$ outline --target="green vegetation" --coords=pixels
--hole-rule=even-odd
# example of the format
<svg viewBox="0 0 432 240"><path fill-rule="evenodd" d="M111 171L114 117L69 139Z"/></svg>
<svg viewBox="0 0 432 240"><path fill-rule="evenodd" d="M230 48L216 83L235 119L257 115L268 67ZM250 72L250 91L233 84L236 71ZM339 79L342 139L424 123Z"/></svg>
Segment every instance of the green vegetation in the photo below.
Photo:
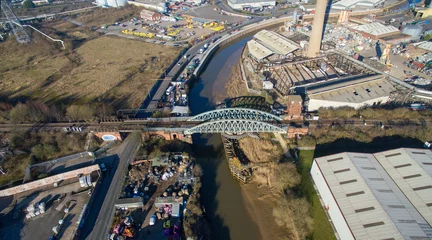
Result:
<svg viewBox="0 0 432 240"><path fill-rule="evenodd" d="M211 239L211 229L209 224L202 209L200 201L200 196L199 192L201 187L200 177L202 176L202 170L199 165L195 165L193 170L194 176L198 179L195 183L193 187L193 193L189 197L187 204L186 211L184 215L183 225L184 231L185 236L189 239Z"/></svg>
<svg viewBox="0 0 432 240"><path fill-rule="evenodd" d="M380 108L364 108L357 110L353 108L349 107L340 107L338 108L319 108L318 110L320 118L327 119L342 119L357 118L361 116L367 119L379 119L384 121L389 120L403 120L407 119L414 120L419 120L425 118L432 117L432 110L420 111L413 111L405 107L405 108L386 109Z"/></svg>
<svg viewBox="0 0 432 240"><path fill-rule="evenodd" d="M14 182L21 181L24 175L26 167L31 164L34 164L57 158L62 156L84 151L85 134L69 134L61 132L39 132L41 133L32 132L14 131L11 135L2 137L9 139L10 145L10 151L7 157L3 160L2 165L3 168L6 173L5 175L0 175L0 186L8 184L13 184Z"/></svg>
<svg viewBox="0 0 432 240"><path fill-rule="evenodd" d="M93 121L97 119L103 119L109 117L111 117L114 111L108 104L100 103L77 105L71 105L64 110L64 106L60 106L53 104L48 104L41 102L28 101L25 103L19 103L14 106L7 103L0 103L0 123L26 123L49 122L74 121Z"/></svg>
<svg viewBox="0 0 432 240"><path fill-rule="evenodd" d="M23 7L28 9L30 8L34 8L36 7L34 3L33 4L32 0L25 0L23 3Z"/></svg>
<svg viewBox="0 0 432 240"><path fill-rule="evenodd" d="M309 173L312 163L314 155L314 151L300 151L298 165L298 169L301 175L301 183L298 190L301 195L307 199L311 206L311 214L313 222L313 231L311 235L312 239L317 240L325 240L336 239L332 228L329 222L326 214L319 200L319 198L313 186Z"/></svg>
<svg viewBox="0 0 432 240"><path fill-rule="evenodd" d="M386 127L383 129L378 126L370 126L358 127L348 124L342 126L336 125L332 127L327 126L311 128L310 131L310 136L306 136L297 141L297 146L303 147L327 144L332 144L333 146L337 140L341 141L341 145L333 149L348 149L350 152L349 147L355 147L360 144L367 145L368 148L372 146L370 143L380 138L387 139L406 139L406 144L410 144L410 139L415 141L414 146L420 147L419 142L429 141L432 134L432 129L428 126L408 126ZM379 146L382 148L390 145L385 141L382 142L376 141L377 147Z"/></svg>

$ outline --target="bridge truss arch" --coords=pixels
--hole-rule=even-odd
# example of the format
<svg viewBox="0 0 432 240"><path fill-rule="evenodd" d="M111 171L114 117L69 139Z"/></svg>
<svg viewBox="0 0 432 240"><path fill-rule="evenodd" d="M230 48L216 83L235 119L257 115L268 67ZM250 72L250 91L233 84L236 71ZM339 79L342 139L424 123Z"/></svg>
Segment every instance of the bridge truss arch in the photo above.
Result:
<svg viewBox="0 0 432 240"><path fill-rule="evenodd" d="M231 119L227 120L220 120L205 122L195 126L189 129L184 132L185 135L189 135L197 133L220 133L235 134L250 133L269 132L286 133L287 130L278 126L269 123L258 121L253 120L237 119Z"/></svg>
<svg viewBox="0 0 432 240"><path fill-rule="evenodd" d="M194 121L203 122L221 120L235 120L233 119L243 120L268 121L282 121L281 118L270 113L254 109L244 108L221 108L223 109L218 109L202 113L191 118L187 121Z"/></svg>

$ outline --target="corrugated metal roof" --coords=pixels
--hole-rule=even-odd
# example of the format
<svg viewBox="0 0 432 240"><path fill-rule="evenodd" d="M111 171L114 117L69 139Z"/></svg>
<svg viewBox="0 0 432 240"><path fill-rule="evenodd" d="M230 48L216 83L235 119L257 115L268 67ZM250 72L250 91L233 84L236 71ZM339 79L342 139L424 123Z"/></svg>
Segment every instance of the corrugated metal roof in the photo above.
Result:
<svg viewBox="0 0 432 240"><path fill-rule="evenodd" d="M272 31L263 30L258 32L258 33L254 35L254 39L261 44L272 51L273 53L282 55L286 55L298 49L298 46L290 41L285 37Z"/></svg>
<svg viewBox="0 0 432 240"><path fill-rule="evenodd" d="M410 197L406 196L396 181L388 174L388 166L382 165L376 160L381 156L401 153L401 156L407 157L410 154L402 155L406 151L410 152L418 150L402 149L387 152L374 154L354 153L342 153L315 159L347 223L356 239L430 239L432 236L432 229L425 220L423 214L415 205ZM429 168L428 172L432 171L432 165L424 165ZM413 175L418 174L414 171L405 173ZM431 180L423 183L431 184ZM432 158L429 158L430 163L432 164ZM418 161L425 161L426 158L422 159ZM395 168L390 165L390 170ZM432 193L427 196L432 197ZM412 161L413 166L415 161Z"/></svg>
<svg viewBox="0 0 432 240"><path fill-rule="evenodd" d="M332 84L329 82L321 87L316 87L312 90L307 89L308 97L311 99L351 103L360 103L375 99L384 97L389 96L391 92L395 90L395 88L390 81L386 80L383 76L377 75L379 76L373 76L367 79L357 82L348 81L337 84Z"/></svg>
<svg viewBox="0 0 432 240"><path fill-rule="evenodd" d="M248 43L247 44L249 53L254 57L259 60L261 60L266 57L274 53L269 49L263 45L252 39L253 40L248 41Z"/></svg>
<svg viewBox="0 0 432 240"><path fill-rule="evenodd" d="M418 44L416 44L416 48L417 47L430 51L432 51L432 42L422 42Z"/></svg>
<svg viewBox="0 0 432 240"><path fill-rule="evenodd" d="M431 150L402 148L375 154L377 159L400 189L411 202L417 210L430 225L432 225L432 154Z"/></svg>
<svg viewBox="0 0 432 240"><path fill-rule="evenodd" d="M356 154L363 158L355 158L356 163L361 162L360 166L356 166L351 158L354 158L355 154L342 153L325 157L315 159L344 217L353 234L356 239L384 239L388 238L401 239L402 237L379 202L363 177L358 169L363 165L370 167L367 163L373 161L373 154ZM367 177L378 179L381 177L378 171L372 170ZM348 182L354 180L356 182ZM372 208L372 210L366 210Z"/></svg>
<svg viewBox="0 0 432 240"><path fill-rule="evenodd" d="M391 33L399 33L399 31L396 27L389 25L387 25L387 26L377 22L373 22L375 23L366 24L358 26L353 27L353 29L360 31L365 32L372 35L377 36L378 36Z"/></svg>
<svg viewBox="0 0 432 240"><path fill-rule="evenodd" d="M334 3L331 7L335 9L341 9L343 10L353 8L356 6L374 6L383 1L385 0L341 0L341 1Z"/></svg>
<svg viewBox="0 0 432 240"><path fill-rule="evenodd" d="M233 4L246 4L257 3L261 3L261 5L272 5L272 6L276 5L276 1L274 0L228 0Z"/></svg>

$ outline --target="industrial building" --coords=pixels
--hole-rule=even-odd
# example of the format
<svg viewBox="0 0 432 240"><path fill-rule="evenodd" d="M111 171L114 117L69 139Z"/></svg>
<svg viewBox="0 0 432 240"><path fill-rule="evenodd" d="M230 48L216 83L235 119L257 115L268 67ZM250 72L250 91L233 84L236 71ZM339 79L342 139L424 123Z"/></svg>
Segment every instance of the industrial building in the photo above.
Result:
<svg viewBox="0 0 432 240"><path fill-rule="evenodd" d="M98 6L107 7L121 7L126 5L127 4L127 0L97 0L96 2Z"/></svg>
<svg viewBox="0 0 432 240"><path fill-rule="evenodd" d="M416 17L419 18L430 18L428 17L432 16L432 4L427 8L417 8L415 9Z"/></svg>
<svg viewBox="0 0 432 240"><path fill-rule="evenodd" d="M151 11L149 10L143 9L140 13L140 18L147 21L157 21L161 20L162 16L160 13Z"/></svg>
<svg viewBox="0 0 432 240"><path fill-rule="evenodd" d="M357 79L347 79L340 81L335 81L331 83L326 82L308 87L307 86L308 107L308 111L313 111L317 110L321 107L336 107L349 106L357 109L364 106L369 105L371 106L383 104L389 101L391 95L396 89L392 82L391 82L381 75L375 75L369 77Z"/></svg>
<svg viewBox="0 0 432 240"><path fill-rule="evenodd" d="M380 23L376 22L373 23L356 26L351 28L352 31L359 32L362 36L367 38L368 37L374 40L377 40L381 38L386 37L393 35L399 34L400 32L397 28L391 25L384 25Z"/></svg>
<svg viewBox="0 0 432 240"><path fill-rule="evenodd" d="M320 197L321 202L331 220L337 238L346 240L355 239L409 239L424 240L432 238L432 152L428 149L419 149L401 148L393 150L371 154L346 152L314 159L310 173Z"/></svg>
<svg viewBox="0 0 432 240"><path fill-rule="evenodd" d="M250 8L258 8L262 9L268 7L266 8L271 8L277 5L275 0L227 0L229 6L234 9L237 10L242 10Z"/></svg>
<svg viewBox="0 0 432 240"><path fill-rule="evenodd" d="M166 13L167 11L167 4L165 1L161 0L136 0L132 1L126 1L130 4L135 5L140 7L144 7L146 9L159 12L160 13Z"/></svg>
<svg viewBox="0 0 432 240"><path fill-rule="evenodd" d="M299 48L298 45L287 38L275 32L266 30L262 30L255 34L252 39L247 43L249 56L254 60L259 62L265 60L272 61L276 60L279 61L286 58L293 52Z"/></svg>
<svg viewBox="0 0 432 240"><path fill-rule="evenodd" d="M348 10L352 9L356 7L361 7L372 8L377 7L385 2L385 0L342 0L332 4L331 7L332 9L341 10Z"/></svg>

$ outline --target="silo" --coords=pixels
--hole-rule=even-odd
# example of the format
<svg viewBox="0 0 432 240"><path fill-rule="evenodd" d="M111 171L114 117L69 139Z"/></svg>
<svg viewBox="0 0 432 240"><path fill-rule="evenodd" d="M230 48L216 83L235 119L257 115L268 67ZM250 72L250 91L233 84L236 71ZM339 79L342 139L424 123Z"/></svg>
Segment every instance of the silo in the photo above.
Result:
<svg viewBox="0 0 432 240"><path fill-rule="evenodd" d="M421 26L412 25L408 25L408 26L403 27L402 32L402 34L412 35L411 40L419 40L421 35L423 31L423 27Z"/></svg>

